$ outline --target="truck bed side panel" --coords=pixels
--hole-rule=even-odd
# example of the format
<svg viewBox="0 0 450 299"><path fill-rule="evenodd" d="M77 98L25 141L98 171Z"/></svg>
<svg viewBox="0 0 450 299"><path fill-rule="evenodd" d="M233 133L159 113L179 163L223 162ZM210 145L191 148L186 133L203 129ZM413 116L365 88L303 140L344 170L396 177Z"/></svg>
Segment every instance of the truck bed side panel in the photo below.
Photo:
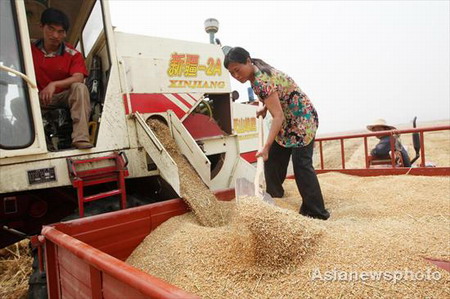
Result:
<svg viewBox="0 0 450 299"><path fill-rule="evenodd" d="M188 293L159 279L130 266L123 262L151 231L165 221L174 216L180 215L188 211L187 206L180 198L163 202L100 215L43 227L42 234L45 238L47 270L48 274L47 279L49 297L54 298L178 298L196 298L196 296Z"/></svg>
<svg viewBox="0 0 450 299"><path fill-rule="evenodd" d="M108 299L121 299L125 298L130 299L148 298L136 290L131 288L127 285L120 281L106 274L103 277L103 285L104 289L103 294L103 298Z"/></svg>

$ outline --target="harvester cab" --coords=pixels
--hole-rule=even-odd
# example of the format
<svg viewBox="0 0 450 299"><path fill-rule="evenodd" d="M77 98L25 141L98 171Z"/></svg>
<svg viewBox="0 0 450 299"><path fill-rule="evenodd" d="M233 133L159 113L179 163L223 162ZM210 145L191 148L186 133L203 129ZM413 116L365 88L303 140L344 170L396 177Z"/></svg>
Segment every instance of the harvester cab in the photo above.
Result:
<svg viewBox="0 0 450 299"><path fill-rule="evenodd" d="M105 212L115 208L106 208L111 202L118 210L121 200L107 195L123 193L126 187L126 207L164 200L180 196L180 183L178 167L147 123L152 118L162 119L170 128L171 135L182 153L211 190L232 188L236 177L253 177L255 168L240 156L243 147L248 152L255 152L249 139L256 133L255 107L237 109L239 104L233 101L228 72L223 67L223 52L219 45L137 35L114 31L110 18L108 1L96 0L57 0L53 1L27 0L1 0L0 100L0 224L31 235L38 233L42 225L82 214L79 204L93 199L100 207L97 212ZM40 106L30 42L41 37L40 22L41 13L50 6L62 11L69 17L70 27L66 35L66 42L82 53L89 72L85 82L89 90L92 110L89 122L89 138L94 147L89 149L71 148L72 120L68 109L43 111ZM105 177L110 179L120 171L127 176L126 184L112 192ZM0 247L6 246L17 240L8 233L0 230ZM104 177L89 177L89 185L79 182L89 174L102 172ZM85 215L93 214L89 210L89 202ZM71 170L70 165L79 167Z"/></svg>

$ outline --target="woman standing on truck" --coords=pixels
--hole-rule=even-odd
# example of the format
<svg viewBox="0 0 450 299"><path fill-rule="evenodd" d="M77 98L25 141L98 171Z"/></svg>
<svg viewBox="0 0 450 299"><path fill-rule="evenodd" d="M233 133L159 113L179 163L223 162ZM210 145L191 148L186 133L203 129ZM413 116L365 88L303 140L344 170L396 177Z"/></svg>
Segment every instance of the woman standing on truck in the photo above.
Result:
<svg viewBox="0 0 450 299"><path fill-rule="evenodd" d="M325 220L329 218L330 214L325 208L320 186L312 162L315 135L318 125L318 115L310 100L297 85L292 78L259 59L251 58L249 52L240 47L234 47L225 56L224 65L235 79L242 83L249 81L254 92L264 104L264 108L257 110L257 117L261 115L265 117L268 110L273 117L269 133L263 148L258 150L256 156L264 159L264 171L266 179L267 191L272 197L280 197L284 195L283 183L287 173L287 169L291 155L296 183L303 200L300 210L302 215Z"/></svg>

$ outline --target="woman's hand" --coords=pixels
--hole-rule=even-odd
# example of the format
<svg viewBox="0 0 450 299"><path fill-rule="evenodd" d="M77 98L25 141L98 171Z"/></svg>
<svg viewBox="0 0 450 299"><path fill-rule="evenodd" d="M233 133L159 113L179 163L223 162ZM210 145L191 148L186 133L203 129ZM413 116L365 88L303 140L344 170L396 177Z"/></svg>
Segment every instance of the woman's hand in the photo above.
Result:
<svg viewBox="0 0 450 299"><path fill-rule="evenodd" d="M255 156L258 158L258 157L262 157L264 161L267 161L269 156L269 148L266 146L265 145L262 149L258 150Z"/></svg>
<svg viewBox="0 0 450 299"><path fill-rule="evenodd" d="M257 119L260 116L262 116L264 119L267 113L267 107L265 106L262 107L258 108L256 114Z"/></svg>

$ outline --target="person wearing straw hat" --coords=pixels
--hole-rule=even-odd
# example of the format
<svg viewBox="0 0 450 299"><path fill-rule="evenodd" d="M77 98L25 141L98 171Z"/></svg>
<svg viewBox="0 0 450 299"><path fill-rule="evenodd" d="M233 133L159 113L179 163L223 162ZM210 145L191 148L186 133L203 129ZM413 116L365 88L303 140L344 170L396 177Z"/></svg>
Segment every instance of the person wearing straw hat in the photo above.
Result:
<svg viewBox="0 0 450 299"><path fill-rule="evenodd" d="M390 136L389 134L385 134L381 135L376 135L380 140L378 144L371 150L370 155L379 158L385 158L389 159L389 153L391 149ZM387 122L383 119L377 119L371 124L366 126L368 130L374 132L383 131L396 130L396 127L387 124ZM406 150L401 143L399 139L399 134L394 134L395 144L395 149L401 152L404 167L411 167L410 159Z"/></svg>
<svg viewBox="0 0 450 299"><path fill-rule="evenodd" d="M284 195L283 183L286 177L287 169L291 155L293 164L295 178L298 189L303 201L299 211L301 215L324 220L328 219L330 215L325 206L318 179L312 163L315 134L318 126L318 115L308 96L304 93L291 77L276 69L260 59L252 58L247 50L240 47L233 47L225 56L224 65L235 79L243 83L250 81L253 90L265 107L257 111L257 117L266 115L267 111L273 116L268 136L262 149L258 150L256 156L264 159L264 171L268 193L273 197L280 197Z"/></svg>

